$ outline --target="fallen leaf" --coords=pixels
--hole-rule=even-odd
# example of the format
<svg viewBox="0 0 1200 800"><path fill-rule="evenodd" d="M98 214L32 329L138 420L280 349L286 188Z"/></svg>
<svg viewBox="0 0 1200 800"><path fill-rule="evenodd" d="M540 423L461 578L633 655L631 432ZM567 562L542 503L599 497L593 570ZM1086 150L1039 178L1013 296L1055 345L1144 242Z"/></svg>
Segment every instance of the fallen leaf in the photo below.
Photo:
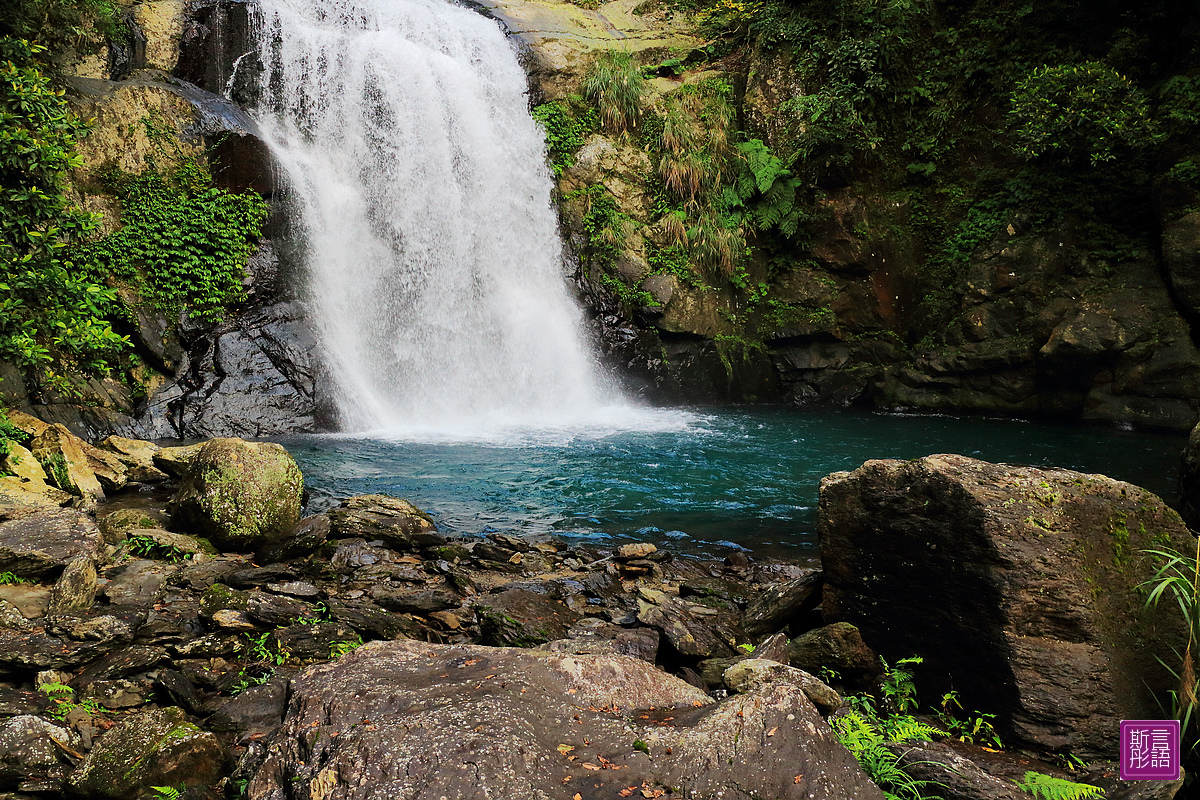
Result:
<svg viewBox="0 0 1200 800"><path fill-rule="evenodd" d="M572 745L561 744L556 747L559 753L565 755L571 751L575 749Z"/></svg>
<svg viewBox="0 0 1200 800"><path fill-rule="evenodd" d="M799 774L794 777L793 782L795 784L800 784L803 778L803 774Z"/></svg>
<svg viewBox="0 0 1200 800"><path fill-rule="evenodd" d="M582 798L581 794L577 793L573 796L573 800L582 800Z"/></svg>
<svg viewBox="0 0 1200 800"><path fill-rule="evenodd" d="M466 666L471 666L479 662L478 661L477 659L470 659L464 662L465 667Z"/></svg>
<svg viewBox="0 0 1200 800"><path fill-rule="evenodd" d="M570 689L566 691L569 694L576 694L578 690L574 689Z"/></svg>
<svg viewBox="0 0 1200 800"><path fill-rule="evenodd" d="M774 736L778 730L778 726L774 726L766 735L769 737Z"/></svg>
<svg viewBox="0 0 1200 800"><path fill-rule="evenodd" d="M692 705L697 708L702 707L703 703L697 700L698 701L693 701Z"/></svg>
<svg viewBox="0 0 1200 800"><path fill-rule="evenodd" d="M569 776L564 777L561 781L562 784L566 784L570 782L571 781L573 776L567 775Z"/></svg>
<svg viewBox="0 0 1200 800"><path fill-rule="evenodd" d="M594 771L598 771L602 769L600 766L588 762L584 762L580 765L585 769Z"/></svg>
<svg viewBox="0 0 1200 800"><path fill-rule="evenodd" d="M633 791L633 787L620 790L618 793L621 797L628 797L632 795Z"/></svg>
<svg viewBox="0 0 1200 800"><path fill-rule="evenodd" d="M485 677L484 681L485 680L491 679L496 677L495 674L490 675L486 676Z"/></svg>

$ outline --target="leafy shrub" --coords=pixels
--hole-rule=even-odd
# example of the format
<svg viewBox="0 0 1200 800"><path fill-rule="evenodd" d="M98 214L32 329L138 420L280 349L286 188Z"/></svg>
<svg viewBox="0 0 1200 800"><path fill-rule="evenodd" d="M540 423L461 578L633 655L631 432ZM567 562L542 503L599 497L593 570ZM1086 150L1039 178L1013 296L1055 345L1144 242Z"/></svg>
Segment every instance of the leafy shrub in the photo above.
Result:
<svg viewBox="0 0 1200 800"><path fill-rule="evenodd" d="M154 148L147 171L135 176L110 167L102 176L103 183L117 196L123 209L121 229L88 246L83 253L95 275L136 285L150 301L170 315L187 306L206 320L219 320L223 312L244 299L244 268L266 221L267 207L263 200L253 193L237 194L211 187L211 178L205 169L181 148L171 128L153 116L142 120Z"/></svg>
<svg viewBox="0 0 1200 800"><path fill-rule="evenodd" d="M575 118L566 104L560 100L540 105L533 109L532 116L542 126L546 140L548 159L555 177L559 176L574 163L575 154L584 144L584 125Z"/></svg>
<svg viewBox="0 0 1200 800"><path fill-rule="evenodd" d="M1126 78L1104 64L1094 62L1037 68L1017 84L1011 95L1014 144L1015 151L1029 159L1051 154L1069 163L1085 157L1092 165L1116 160L1121 153L1138 150L1157 140L1146 97Z"/></svg>
<svg viewBox="0 0 1200 800"><path fill-rule="evenodd" d="M0 358L10 359L23 367L37 367L58 359L73 361L80 367L97 373L108 368L112 359L129 346L127 339L116 334L106 318L116 310L116 293L89 280L65 254L69 245L80 242L95 226L94 217L71 206L63 192L65 172L81 163L75 152L76 138L86 132L86 125L70 113L62 90L55 89L33 62L42 49L24 42L0 39L0 52L6 59L0 63L0 195Z"/></svg>
<svg viewBox="0 0 1200 800"><path fill-rule="evenodd" d="M645 92L645 83L641 69L634 63L632 54L628 52L606 51L596 57L583 80L582 89L584 95L598 106L602 128L613 133L620 133L637 126L641 113L642 96Z"/></svg>

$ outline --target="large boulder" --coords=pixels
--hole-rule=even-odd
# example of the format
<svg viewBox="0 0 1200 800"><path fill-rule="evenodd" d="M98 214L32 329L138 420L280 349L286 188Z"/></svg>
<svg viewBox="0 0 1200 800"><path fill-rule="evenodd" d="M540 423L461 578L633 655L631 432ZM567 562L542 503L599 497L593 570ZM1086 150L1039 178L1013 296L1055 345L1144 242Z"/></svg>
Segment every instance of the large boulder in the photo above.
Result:
<svg viewBox="0 0 1200 800"><path fill-rule="evenodd" d="M1180 514L1187 524L1194 530L1200 530L1200 424L1192 429L1181 456L1181 468L1179 478Z"/></svg>
<svg viewBox="0 0 1200 800"><path fill-rule="evenodd" d="M214 439L205 443L192 460L188 473L169 506L174 524L189 533L205 537L219 548L240 551L252 551L261 544L282 538L299 522L303 489L303 477L294 460L281 445L270 443L253 443L238 439Z"/></svg>
<svg viewBox="0 0 1200 800"><path fill-rule="evenodd" d="M103 736L70 776L68 783L73 792L82 797L123 799L146 796L156 786L206 786L216 782L224 770L225 752L214 734L202 731L187 720L180 708L149 709L128 717Z"/></svg>
<svg viewBox="0 0 1200 800"><path fill-rule="evenodd" d="M751 798L882 798L797 686L770 682L718 705L697 689L637 659L616 655L571 655L505 648L436 645L415 641L369 643L336 662L310 667L293 681L283 726L269 746L267 758L248 788L252 800L285 800L300 786L323 800L411 797L490 797L520 799L569 797L662 796L670 786L681 797L744 800Z"/></svg>
<svg viewBox="0 0 1200 800"><path fill-rule="evenodd" d="M349 498L328 513L332 537L336 539L360 537L367 540L381 540L387 547L401 551L414 548L444 544L446 540L436 533L436 527L428 515L404 500L384 495L363 495Z"/></svg>
<svg viewBox="0 0 1200 800"><path fill-rule="evenodd" d="M861 628L863 638L890 660L915 654L925 657L917 683L933 697L952 688L960 691L965 706L999 714L1002 725L1018 741L1086 757L1115 757L1120 719L1154 718L1159 712L1151 692L1173 688L1173 678L1155 657L1171 661L1186 635L1169 602L1148 611L1138 587L1154 574L1155 560L1146 549L1169 547L1189 554L1196 544L1177 514L1147 490L1099 475L992 464L956 455L936 455L913 461L871 460L855 471L827 475L820 487L819 535L826 580L822 610L827 621L847 621Z"/></svg>

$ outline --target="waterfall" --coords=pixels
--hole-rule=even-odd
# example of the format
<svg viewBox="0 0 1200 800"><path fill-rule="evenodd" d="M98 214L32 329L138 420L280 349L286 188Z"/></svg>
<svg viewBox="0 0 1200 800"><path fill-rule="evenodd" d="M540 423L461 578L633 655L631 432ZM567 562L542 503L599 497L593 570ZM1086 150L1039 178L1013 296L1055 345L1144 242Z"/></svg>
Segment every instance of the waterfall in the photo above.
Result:
<svg viewBox="0 0 1200 800"><path fill-rule="evenodd" d="M528 115L525 75L513 49L494 21L441 0L261 0L263 91L258 121L289 185L290 202L297 208L307 263L308 298L336 389L343 428L353 430L549 424L582 416L603 405L604 395L581 331L581 315L568 292L541 131Z"/></svg>

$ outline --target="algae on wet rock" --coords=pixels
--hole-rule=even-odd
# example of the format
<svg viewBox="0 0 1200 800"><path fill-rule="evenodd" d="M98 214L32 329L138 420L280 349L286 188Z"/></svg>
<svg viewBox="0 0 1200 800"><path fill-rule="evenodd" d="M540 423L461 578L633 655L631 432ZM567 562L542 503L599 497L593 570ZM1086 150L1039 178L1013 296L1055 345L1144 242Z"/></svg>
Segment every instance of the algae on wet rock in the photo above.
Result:
<svg viewBox="0 0 1200 800"><path fill-rule="evenodd" d="M188 533L206 538L219 548L238 551L249 551L267 542L281 539L299 522L304 479L294 460L281 445L270 443L253 443L231 438L209 440L196 454L177 494L171 499L170 510L175 526Z"/></svg>

